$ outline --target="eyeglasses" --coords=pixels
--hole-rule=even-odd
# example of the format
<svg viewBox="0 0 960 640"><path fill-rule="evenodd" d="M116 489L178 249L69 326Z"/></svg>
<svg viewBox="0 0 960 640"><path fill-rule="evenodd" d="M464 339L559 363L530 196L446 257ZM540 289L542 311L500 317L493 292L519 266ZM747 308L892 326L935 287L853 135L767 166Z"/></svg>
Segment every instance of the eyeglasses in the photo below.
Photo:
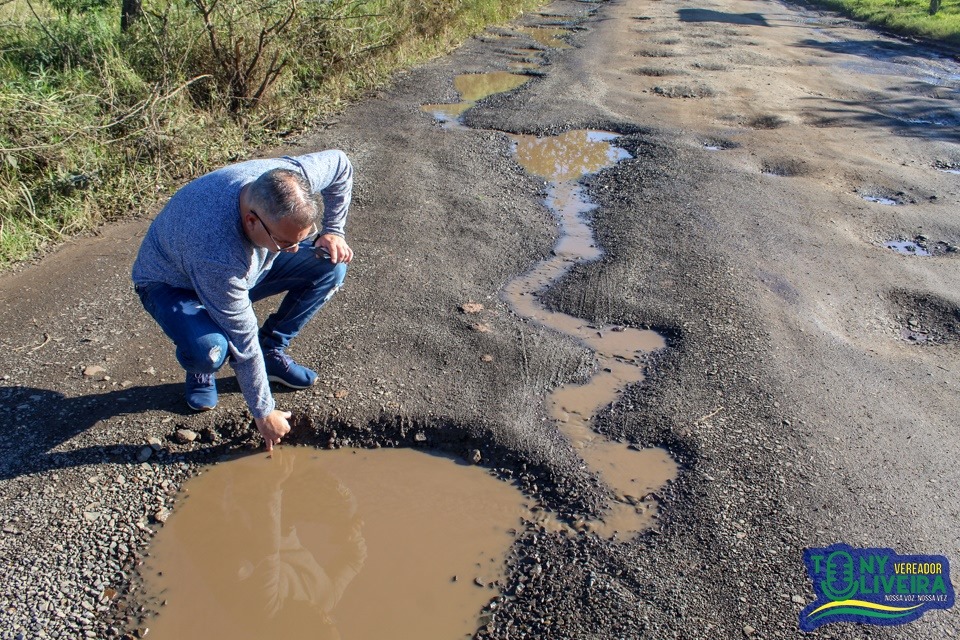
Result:
<svg viewBox="0 0 960 640"><path fill-rule="evenodd" d="M270 231L269 229L257 213L252 209L249 211L255 216L270 238L273 242L278 252L295 252L301 242L313 239L319 233L315 223L312 227L312 232L303 240L290 243L281 244Z"/></svg>

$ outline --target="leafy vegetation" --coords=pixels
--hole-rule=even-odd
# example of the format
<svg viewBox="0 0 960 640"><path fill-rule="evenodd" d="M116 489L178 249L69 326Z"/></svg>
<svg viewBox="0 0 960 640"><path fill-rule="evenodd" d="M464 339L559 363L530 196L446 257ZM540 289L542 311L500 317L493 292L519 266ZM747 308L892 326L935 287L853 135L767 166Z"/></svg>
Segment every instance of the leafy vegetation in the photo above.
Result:
<svg viewBox="0 0 960 640"><path fill-rule="evenodd" d="M900 34L935 40L940 40L960 45L960 0L809 0L814 4L837 10L849 16Z"/></svg>
<svg viewBox="0 0 960 640"><path fill-rule="evenodd" d="M167 0L122 3L128 11L121 30L121 3L102 0L10 0L0 4L0 264L22 259L48 243L114 218L145 210L180 183L215 166L248 155L254 149L337 110L364 91L385 82L392 72L444 51L473 33L543 3L539 0Z"/></svg>

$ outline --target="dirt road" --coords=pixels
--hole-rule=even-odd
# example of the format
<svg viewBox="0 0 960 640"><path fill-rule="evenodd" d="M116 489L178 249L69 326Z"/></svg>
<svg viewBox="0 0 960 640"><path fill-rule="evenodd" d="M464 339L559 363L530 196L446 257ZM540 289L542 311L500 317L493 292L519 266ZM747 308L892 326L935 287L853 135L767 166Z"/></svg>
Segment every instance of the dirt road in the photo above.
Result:
<svg viewBox="0 0 960 640"><path fill-rule="evenodd" d="M542 202L546 184L520 169L506 133L551 134L587 128L623 133L616 143L634 156L584 181L598 208L591 215L603 258L575 269L541 298L552 308L597 324L657 329L668 342L649 364L648 377L602 413L595 427L612 438L668 448L682 471L664 493L656 530L626 542L529 530L519 536L509 559L509 578L479 637L622 638L794 638L801 607L814 599L801 550L836 542L955 557L960 548L958 451L960 300L956 292L960 153L959 65L931 50L777 2L616 0L602 3L555 2L524 25L573 24L567 48L545 48L510 28L471 41L453 54L401 77L394 87L357 105L282 155L336 146L351 155L358 177L348 233L358 256L344 289L294 346L296 358L320 364L321 382L314 390L278 397L297 414L299 441L322 445L430 446L473 457L565 518L599 515L609 495L545 415L544 396L559 383L584 380L595 362L583 344L516 316L502 297L505 285L551 251L556 225ZM217 411L191 416L182 404L182 378L166 340L141 308L129 285L129 269L148 220L108 227L0 280L3 325L0 397L6 416L0 448L3 583L0 637L100 637L136 625L144 595L128 590L155 522L171 505L178 486L203 464L252 441L247 415L229 373ZM453 76L508 68L521 44L538 63L532 82L482 101L463 115L467 130L444 129L419 106L457 100ZM960 628L956 611L934 611L901 629L829 624L817 637L944 638ZM201 435L195 443L167 439L180 427ZM882 245L888 240L917 243L904 255ZM460 311L470 301L485 305L479 317Z"/></svg>

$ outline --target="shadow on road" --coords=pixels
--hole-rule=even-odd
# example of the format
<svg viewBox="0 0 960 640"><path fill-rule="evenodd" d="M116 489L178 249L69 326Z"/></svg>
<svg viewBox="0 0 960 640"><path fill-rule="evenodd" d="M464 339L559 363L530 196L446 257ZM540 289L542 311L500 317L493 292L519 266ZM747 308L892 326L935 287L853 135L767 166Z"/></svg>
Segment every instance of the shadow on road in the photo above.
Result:
<svg viewBox="0 0 960 640"><path fill-rule="evenodd" d="M939 57L936 53L921 45L878 38L879 39L841 40L824 41L813 39L805 39L796 44L800 47L817 49L837 54L855 55L878 61L897 61L903 63L909 63L903 58L913 58L924 67L933 59Z"/></svg>
<svg viewBox="0 0 960 640"><path fill-rule="evenodd" d="M0 480L61 468L100 463L109 460L134 464L146 442L122 442L127 436L124 428L108 422L112 418L131 416L153 410L160 410L186 416L182 382L160 385L123 389L69 398L60 392L30 387L9 387L0 389L0 404L7 418L0 447ZM102 422L101 428L108 432L96 439L115 442L96 446L89 446L61 452L52 450ZM176 462L189 459L193 454L202 455L202 451L183 453ZM174 462L170 457L159 462Z"/></svg>
<svg viewBox="0 0 960 640"><path fill-rule="evenodd" d="M946 105L932 104L930 99L908 97L876 100L868 104L858 100L834 100L822 98L805 98L818 104L808 111L807 123L819 127L865 127L885 129L891 134L900 136L960 143L960 121L954 108Z"/></svg>
<svg viewBox="0 0 960 640"><path fill-rule="evenodd" d="M692 9L680 9L677 11L679 18L682 22L714 22L745 25L762 26L770 26L763 15L759 13L751 13L741 14L727 13L711 10L694 8Z"/></svg>

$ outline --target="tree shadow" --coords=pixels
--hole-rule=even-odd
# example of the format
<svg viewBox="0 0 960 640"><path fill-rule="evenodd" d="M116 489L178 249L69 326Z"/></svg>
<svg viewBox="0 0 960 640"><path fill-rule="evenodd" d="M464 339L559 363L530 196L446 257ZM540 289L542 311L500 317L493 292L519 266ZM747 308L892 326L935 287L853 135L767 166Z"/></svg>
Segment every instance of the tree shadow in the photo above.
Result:
<svg viewBox="0 0 960 640"><path fill-rule="evenodd" d="M183 416L191 415L183 401L183 383L169 384L113 390L103 393L68 398L61 392L38 388L18 386L0 388L0 404L7 418L3 437L0 441L0 480L56 469L112 461L134 463L146 443L119 442L83 447L66 451L55 451L59 446L104 421L124 415L134 415L152 410L161 410ZM210 452L199 450L178 454L176 462L207 456ZM162 463L175 462L171 457L151 459Z"/></svg>
<svg viewBox="0 0 960 640"><path fill-rule="evenodd" d="M758 26L770 26L765 17L759 13L734 14L705 9L693 8L679 9L677 13L681 22L712 22Z"/></svg>
<svg viewBox="0 0 960 640"><path fill-rule="evenodd" d="M803 100L818 102L817 106L808 110L807 124L818 127L865 127L885 129L890 133L898 136L948 142L960 142L960 116L953 104L926 98L911 96L873 99L869 104L858 100L843 100L819 98L804 98Z"/></svg>
<svg viewBox="0 0 960 640"><path fill-rule="evenodd" d="M928 48L918 44L878 38L873 39L824 41L812 39L801 40L797 45L802 48L811 48L837 54L853 55L884 62L898 61L906 63L905 59L913 59L925 66L929 66L930 62L934 60L948 61L943 56Z"/></svg>

